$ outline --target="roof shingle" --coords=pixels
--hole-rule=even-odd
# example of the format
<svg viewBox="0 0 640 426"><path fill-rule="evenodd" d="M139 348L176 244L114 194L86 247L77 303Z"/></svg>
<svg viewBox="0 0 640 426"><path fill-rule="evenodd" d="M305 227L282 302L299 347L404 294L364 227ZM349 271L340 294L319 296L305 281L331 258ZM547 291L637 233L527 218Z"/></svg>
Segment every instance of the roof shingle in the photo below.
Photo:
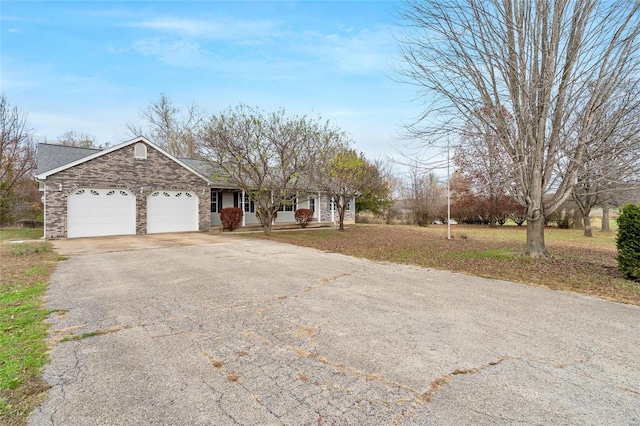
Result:
<svg viewBox="0 0 640 426"><path fill-rule="evenodd" d="M37 156L37 163L36 174L38 175L57 168L64 165L96 153L100 151L100 149L92 148L86 148L66 146L52 144L40 143L38 145Z"/></svg>

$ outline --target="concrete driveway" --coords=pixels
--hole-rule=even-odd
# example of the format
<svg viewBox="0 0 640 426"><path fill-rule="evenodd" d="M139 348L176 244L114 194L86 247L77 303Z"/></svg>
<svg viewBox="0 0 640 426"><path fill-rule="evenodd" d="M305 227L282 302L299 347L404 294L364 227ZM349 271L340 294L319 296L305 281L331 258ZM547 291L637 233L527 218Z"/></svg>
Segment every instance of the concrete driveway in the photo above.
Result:
<svg viewBox="0 0 640 426"><path fill-rule="evenodd" d="M71 335L84 337L55 344L44 376L52 386L48 399L31 415L30 425L359 425L628 424L640 424L640 308L562 292L414 267L379 263L267 241L239 238L232 235L188 234L199 241L194 245L172 244L121 246L75 254L58 265L48 293L48 308L67 310L52 317L53 339ZM77 240L56 242L60 251L70 253ZM99 247L99 238L89 242Z"/></svg>

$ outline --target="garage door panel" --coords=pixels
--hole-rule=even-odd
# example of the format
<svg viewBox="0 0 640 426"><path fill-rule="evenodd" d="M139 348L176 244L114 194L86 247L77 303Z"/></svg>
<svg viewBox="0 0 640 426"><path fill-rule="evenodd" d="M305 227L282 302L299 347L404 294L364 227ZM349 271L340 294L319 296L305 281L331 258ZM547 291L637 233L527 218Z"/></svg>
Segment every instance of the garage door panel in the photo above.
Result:
<svg viewBox="0 0 640 426"><path fill-rule="evenodd" d="M130 235L136 233L136 207L135 196L130 192L122 189L80 188L69 194L67 205L67 238L118 235Z"/></svg>
<svg viewBox="0 0 640 426"><path fill-rule="evenodd" d="M199 229L198 218L198 198L194 193L189 191L167 190L159 190L151 193L147 199L147 233L181 232L196 231Z"/></svg>

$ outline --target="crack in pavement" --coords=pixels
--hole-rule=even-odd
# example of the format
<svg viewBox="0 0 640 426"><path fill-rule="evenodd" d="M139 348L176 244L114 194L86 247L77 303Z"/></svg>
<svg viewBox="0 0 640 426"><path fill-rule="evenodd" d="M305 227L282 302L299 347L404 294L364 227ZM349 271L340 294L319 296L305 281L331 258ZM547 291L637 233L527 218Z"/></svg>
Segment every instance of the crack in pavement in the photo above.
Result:
<svg viewBox="0 0 640 426"><path fill-rule="evenodd" d="M431 381L429 390L421 394L422 399L427 402L431 402L436 393L455 376L459 375L476 374L488 368L498 365L507 359L518 359L516 358L503 355L498 360L490 362L479 367L467 369L457 369L448 374L439 377Z"/></svg>
<svg viewBox="0 0 640 426"><path fill-rule="evenodd" d="M235 312L250 309L256 309L256 312L260 315L273 310L279 308L286 299L293 298L299 298L314 290L324 287L341 278L352 275L355 273L363 271L365 269L358 269L337 275L321 279L318 283L310 285L299 291L288 295L281 295L257 301L239 302L226 307L215 309L215 312Z"/></svg>
<svg viewBox="0 0 640 426"><path fill-rule="evenodd" d="M324 287L337 280L344 277L351 276L356 273L364 271L364 267L359 269L355 270L326 278L322 279L319 283L309 286L297 293L296 293L290 297L296 298L300 297L314 290Z"/></svg>
<svg viewBox="0 0 640 426"><path fill-rule="evenodd" d="M496 366L508 359L518 359L504 355L498 359L478 367L465 369L455 369L450 373L439 377L431 381L429 390L422 392L411 387L395 381L387 379L376 374L369 373L328 359L317 352L313 352L297 347L288 346L286 349L295 353L300 357L308 358L325 365L331 366L349 374L361 377L368 381L375 381L387 386L403 390L413 394L414 398L412 399L405 398L395 401L396 406L403 403L411 404L411 409L407 410L404 408L398 417L405 418L414 416L418 405L425 402L431 402L433 398L440 389L454 377L459 375L476 374L491 367Z"/></svg>
<svg viewBox="0 0 640 426"><path fill-rule="evenodd" d="M231 371L227 377L227 381L234 383L241 387L247 394L251 396L254 401L280 422L281 425L285 424L281 418L281 416L275 412L265 404L262 401L259 395L254 393L243 384L243 381L235 372ZM224 361L213 356L201 348L202 353L213 367L223 372L227 371ZM207 384L208 387L213 390L211 386Z"/></svg>

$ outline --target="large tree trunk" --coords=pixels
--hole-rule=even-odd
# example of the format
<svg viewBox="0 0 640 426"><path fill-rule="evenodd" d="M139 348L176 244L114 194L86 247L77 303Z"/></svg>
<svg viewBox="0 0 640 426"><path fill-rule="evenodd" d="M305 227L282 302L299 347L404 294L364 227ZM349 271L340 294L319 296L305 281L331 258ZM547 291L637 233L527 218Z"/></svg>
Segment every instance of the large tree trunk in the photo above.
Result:
<svg viewBox="0 0 640 426"><path fill-rule="evenodd" d="M536 219L527 218L527 240L525 250L526 253L532 257L536 258L541 257L546 257L548 254L545 247L544 228L545 220L544 215L540 214Z"/></svg>
<svg viewBox="0 0 640 426"><path fill-rule="evenodd" d="M531 191L527 200L527 237L525 249L525 253L535 258L544 257L548 255L545 245L544 231L545 221L545 215L542 202L543 198L541 185L536 186L532 186Z"/></svg>
<svg viewBox="0 0 640 426"><path fill-rule="evenodd" d="M604 232L611 232L609 224L609 212L610 208L608 203L603 203L602 206L602 218L601 231Z"/></svg>
<svg viewBox="0 0 640 426"><path fill-rule="evenodd" d="M545 221L545 214L543 200L543 186L540 182L542 181L542 167L539 163L533 165L533 171L529 186L530 191L526 199L527 205L527 237L525 249L525 253L534 258L545 257L548 255L545 245L544 231Z"/></svg>

